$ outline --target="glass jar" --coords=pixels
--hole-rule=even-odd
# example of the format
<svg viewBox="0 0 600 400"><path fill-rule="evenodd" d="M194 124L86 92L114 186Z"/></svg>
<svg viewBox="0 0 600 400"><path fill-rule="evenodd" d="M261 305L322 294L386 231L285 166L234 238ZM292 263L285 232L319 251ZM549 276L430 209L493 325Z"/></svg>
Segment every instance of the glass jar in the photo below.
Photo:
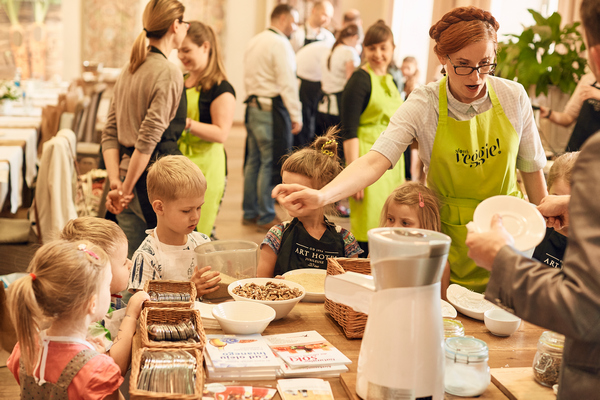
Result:
<svg viewBox="0 0 600 400"><path fill-rule="evenodd" d="M488 363L488 345L483 341L475 338L457 337L445 338L445 372L444 383L446 392L453 395L466 397L479 396L487 389L491 381L490 370Z"/></svg>
<svg viewBox="0 0 600 400"><path fill-rule="evenodd" d="M464 328L463 324L459 321L454 319L447 318L443 318L444 334L444 338L457 337L464 337Z"/></svg>
<svg viewBox="0 0 600 400"><path fill-rule="evenodd" d="M536 354L533 361L533 369L534 379L539 383L545 386L551 387L558 383L560 368L562 361L562 356L564 345L564 335L549 331L543 332L538 341Z"/></svg>

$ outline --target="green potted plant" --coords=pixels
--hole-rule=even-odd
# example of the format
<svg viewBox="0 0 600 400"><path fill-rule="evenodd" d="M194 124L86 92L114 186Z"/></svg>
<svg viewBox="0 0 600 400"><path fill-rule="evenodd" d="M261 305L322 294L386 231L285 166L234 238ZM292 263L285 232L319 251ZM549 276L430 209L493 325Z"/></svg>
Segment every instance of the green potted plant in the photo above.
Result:
<svg viewBox="0 0 600 400"><path fill-rule="evenodd" d="M526 27L520 35L512 34L507 35L511 38L507 43L499 43L497 62L496 75L504 78L518 81L529 91L535 84L535 97L541 94L548 95L549 86L556 86L563 92L570 95L574 91L578 81L583 74L586 64L586 59L580 56L586 48L577 27L581 24L577 22L566 25L561 29L561 17L559 13L555 12L547 18L534 10L528 9L536 22L534 26Z"/></svg>

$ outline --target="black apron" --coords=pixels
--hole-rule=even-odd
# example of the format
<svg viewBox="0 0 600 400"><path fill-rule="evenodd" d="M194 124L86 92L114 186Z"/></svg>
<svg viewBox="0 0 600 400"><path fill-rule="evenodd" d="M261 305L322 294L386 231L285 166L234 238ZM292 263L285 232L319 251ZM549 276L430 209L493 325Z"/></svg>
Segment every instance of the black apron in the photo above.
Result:
<svg viewBox="0 0 600 400"><path fill-rule="evenodd" d="M282 159L292 148L293 140L291 130L292 127L290 115L282 100L281 96L271 97L272 103L273 133L273 164L271 170L271 184L276 185L281 183L281 167L283 163ZM248 108L254 105L261 110L261 106L256 95L251 95L243 102L248 104L245 119L247 124L248 120ZM248 156L248 138L246 138L246 144L244 166Z"/></svg>
<svg viewBox="0 0 600 400"><path fill-rule="evenodd" d="M315 134L320 135L323 133L316 130L316 118L318 110L318 106L322 96L321 86L321 82L310 81L300 78L299 98L301 102L302 106L303 126L301 131L293 137L294 146L299 148L308 145L314 140Z"/></svg>
<svg viewBox="0 0 600 400"><path fill-rule="evenodd" d="M305 24L304 27L304 34L305 32L304 46L305 46L314 42L320 40L315 37L314 39L308 39L307 36L307 29Z"/></svg>
<svg viewBox="0 0 600 400"><path fill-rule="evenodd" d="M292 221L285 229L282 236L281 243L274 271L275 276L280 275L290 270L308 268L327 269L327 258L334 257L345 257L345 248L342 235L336 231L336 226L325 218L326 230L320 239L313 238L306 230L301 222L296 217Z"/></svg>
<svg viewBox="0 0 600 400"><path fill-rule="evenodd" d="M582 106L574 128L566 148L567 152L579 151L586 140L595 133L600 130L600 101L592 98L585 100ZM595 82L592 86L599 90Z"/></svg>
<svg viewBox="0 0 600 400"><path fill-rule="evenodd" d="M551 267L555 268L562 269L562 263L567 245L568 239L567 237L557 232L551 228L547 228L545 236L543 240L535 249L532 258L537 260Z"/></svg>
<svg viewBox="0 0 600 400"><path fill-rule="evenodd" d="M160 141L153 152L147 167L138 180L135 185L134 190L139 202L147 225L147 229L152 229L156 227L157 223L157 218L148 197L146 180L148 167L161 156L170 155L183 155L180 151L177 143L186 125L187 111L187 100L184 86L181 97L175 116L171 121L169 125L163 133ZM127 147L120 145L120 160L124 153L131 157L136 147ZM151 47L149 52L154 52L162 54L158 49Z"/></svg>

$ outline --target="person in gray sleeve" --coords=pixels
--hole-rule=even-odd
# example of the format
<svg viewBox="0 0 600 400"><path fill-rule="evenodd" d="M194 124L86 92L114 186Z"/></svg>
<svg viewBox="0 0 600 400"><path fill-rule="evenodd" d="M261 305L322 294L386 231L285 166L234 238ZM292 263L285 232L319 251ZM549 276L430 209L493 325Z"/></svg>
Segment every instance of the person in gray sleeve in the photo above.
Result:
<svg viewBox="0 0 600 400"><path fill-rule="evenodd" d="M594 399L600 392L600 204L598 200L600 196L600 134L595 133L583 146L572 173L572 196L547 196L537 208L547 218L548 226L556 228L569 225L569 238L562 270L550 268L540 262L527 258L512 247L514 240L503 227L501 219L497 214L492 221L491 231L479 234L469 233L466 243L470 248L469 255L481 266L492 271L485 294L486 298L530 322L565 335L565 345L559 379L558 399ZM587 38L589 64L596 77L600 76L600 0L583 0L580 13Z"/></svg>

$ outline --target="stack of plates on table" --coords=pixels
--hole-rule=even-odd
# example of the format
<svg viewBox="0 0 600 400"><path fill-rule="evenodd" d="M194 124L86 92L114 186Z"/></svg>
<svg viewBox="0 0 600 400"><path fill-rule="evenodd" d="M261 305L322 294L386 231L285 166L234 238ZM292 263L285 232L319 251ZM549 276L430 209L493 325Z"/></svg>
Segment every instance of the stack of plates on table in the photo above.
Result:
<svg viewBox="0 0 600 400"><path fill-rule="evenodd" d="M497 307L490 302L484 299L484 295L479 293L474 292L462 286L455 284L451 284L447 290L447 298L450 304L456 308L456 310L469 317L484 321L484 313L489 310Z"/></svg>
<svg viewBox="0 0 600 400"><path fill-rule="evenodd" d="M195 301L195 309L200 310L201 318L204 329L221 329L220 323L216 320L212 314L212 310L215 304L209 304L201 302Z"/></svg>

